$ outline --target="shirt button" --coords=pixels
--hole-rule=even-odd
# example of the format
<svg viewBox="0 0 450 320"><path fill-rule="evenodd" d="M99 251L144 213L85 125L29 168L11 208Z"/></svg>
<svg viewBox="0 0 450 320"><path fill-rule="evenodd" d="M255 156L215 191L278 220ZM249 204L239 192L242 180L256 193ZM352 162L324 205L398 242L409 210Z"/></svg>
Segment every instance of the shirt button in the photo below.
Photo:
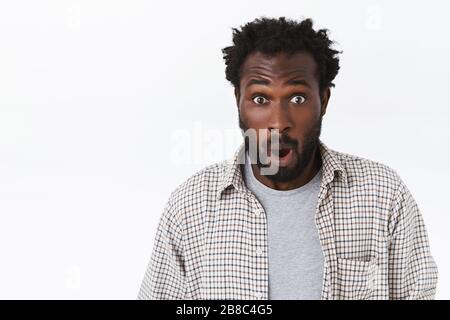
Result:
<svg viewBox="0 0 450 320"><path fill-rule="evenodd" d="M260 292L256 292L255 295L257 298L262 298L263 294Z"/></svg>
<svg viewBox="0 0 450 320"><path fill-rule="evenodd" d="M260 248L259 247L256 251L256 252L258 255L262 255L263 254L263 250Z"/></svg>

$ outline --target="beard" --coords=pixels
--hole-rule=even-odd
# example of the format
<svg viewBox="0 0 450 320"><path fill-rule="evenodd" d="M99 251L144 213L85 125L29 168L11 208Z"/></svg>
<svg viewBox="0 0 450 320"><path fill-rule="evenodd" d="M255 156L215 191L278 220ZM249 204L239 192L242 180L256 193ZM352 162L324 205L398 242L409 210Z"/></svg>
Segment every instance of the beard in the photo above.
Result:
<svg viewBox="0 0 450 320"><path fill-rule="evenodd" d="M321 132L322 121L322 117L321 117L306 134L302 142L291 138L286 134L280 132L279 139L279 144L285 146L291 147L294 153L293 164L289 166L280 166L275 174L265 176L273 182L290 182L303 174L306 168L311 161L315 151L318 152L319 140ZM270 166L268 164L262 163L260 157L252 154L249 152L251 163L255 163L259 169ZM239 112L239 125L242 131L246 131L248 127L242 119ZM245 152L249 151L249 142L248 137L245 137ZM258 155L259 155L265 151L260 149L260 143L257 144Z"/></svg>

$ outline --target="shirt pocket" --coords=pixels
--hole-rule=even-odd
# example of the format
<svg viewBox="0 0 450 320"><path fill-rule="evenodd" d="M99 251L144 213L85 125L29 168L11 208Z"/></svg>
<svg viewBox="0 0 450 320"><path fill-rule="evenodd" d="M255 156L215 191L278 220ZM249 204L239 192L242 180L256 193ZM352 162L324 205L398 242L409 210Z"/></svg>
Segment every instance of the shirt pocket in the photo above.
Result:
<svg viewBox="0 0 450 320"><path fill-rule="evenodd" d="M376 256L368 260L358 260L342 258L337 257L338 266L337 267L337 299L354 300L361 300L368 299L370 296L376 289L378 281L379 268Z"/></svg>

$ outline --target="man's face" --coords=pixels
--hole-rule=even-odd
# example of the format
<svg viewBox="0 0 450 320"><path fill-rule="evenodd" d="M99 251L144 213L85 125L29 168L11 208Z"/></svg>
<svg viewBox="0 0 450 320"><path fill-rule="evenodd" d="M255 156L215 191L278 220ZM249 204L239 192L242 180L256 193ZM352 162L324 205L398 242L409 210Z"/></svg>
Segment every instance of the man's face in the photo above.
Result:
<svg viewBox="0 0 450 320"><path fill-rule="evenodd" d="M280 53L274 56L266 56L258 51L249 55L242 66L239 90L235 90L235 94L239 112L239 125L242 130L252 129L256 130L265 129L268 134L263 136L265 141L259 141L259 134L257 138L257 146L258 154L264 153L269 156L269 164L274 160L280 168L276 174L266 176L274 182L288 182L301 175L310 161L318 145L321 128L322 117L325 113L330 91L328 87L320 96L316 62L309 53L299 52L289 56L285 53ZM271 147L270 132L278 128L279 138L278 157L271 156ZM254 159L251 153L252 161L260 168L269 165L261 163L260 158Z"/></svg>

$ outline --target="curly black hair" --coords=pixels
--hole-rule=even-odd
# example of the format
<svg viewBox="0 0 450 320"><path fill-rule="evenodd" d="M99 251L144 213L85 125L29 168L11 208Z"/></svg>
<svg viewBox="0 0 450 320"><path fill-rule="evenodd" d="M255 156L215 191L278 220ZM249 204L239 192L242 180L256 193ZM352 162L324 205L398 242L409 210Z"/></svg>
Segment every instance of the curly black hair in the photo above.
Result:
<svg viewBox="0 0 450 320"><path fill-rule="evenodd" d="M249 54L253 52L259 52L271 56L277 53L282 52L289 54L297 52L310 52L314 58L318 68L318 77L320 93L327 87L335 87L333 81L339 70L339 59L336 54L343 52L332 49L331 47L335 42L330 40L327 35L328 29L322 29L315 31L313 28L313 22L310 18L300 21L300 22L282 17L275 19L262 16L246 24L239 30L236 28L232 28L233 34L233 46L229 46L222 49L223 56L226 66L225 74L227 79L239 91L240 76L241 66Z"/></svg>

